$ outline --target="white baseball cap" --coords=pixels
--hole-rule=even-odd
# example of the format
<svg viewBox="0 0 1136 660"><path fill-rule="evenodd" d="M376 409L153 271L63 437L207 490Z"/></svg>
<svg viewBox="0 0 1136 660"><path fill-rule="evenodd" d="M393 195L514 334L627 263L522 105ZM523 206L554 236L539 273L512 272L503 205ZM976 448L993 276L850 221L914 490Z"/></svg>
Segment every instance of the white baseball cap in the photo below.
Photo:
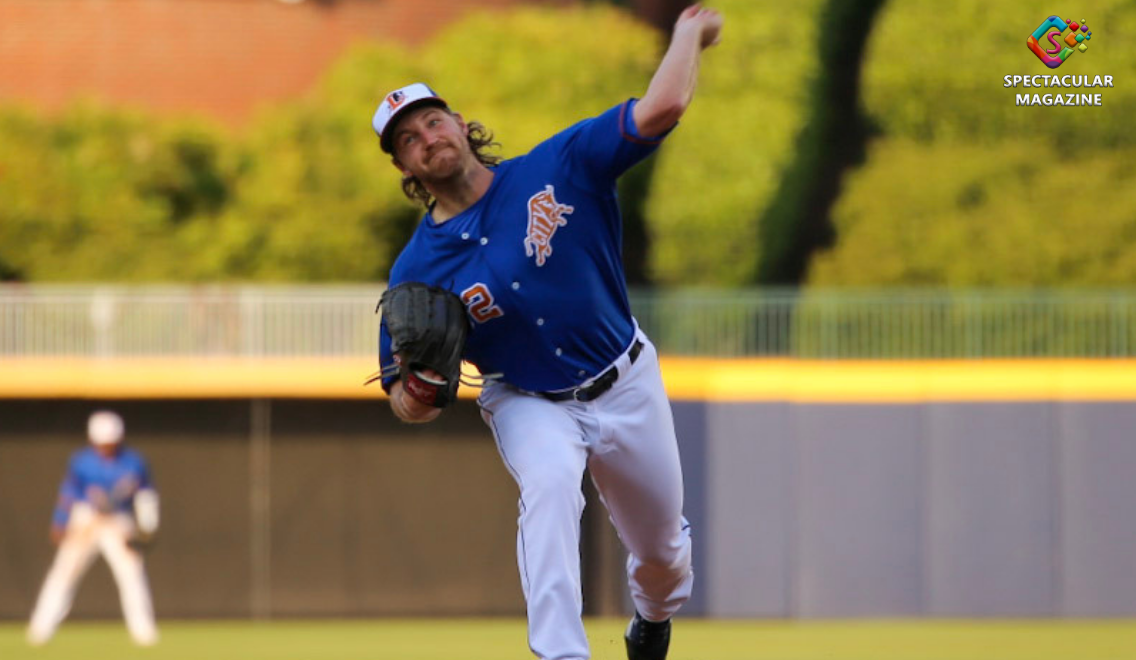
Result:
<svg viewBox="0 0 1136 660"><path fill-rule="evenodd" d="M99 411L92 414L88 421L88 437L92 445L98 446L113 445L119 443L124 435L124 424L122 418L116 413L109 411Z"/></svg>
<svg viewBox="0 0 1136 660"><path fill-rule="evenodd" d="M397 118L409 110L427 103L447 107L446 102L424 83L413 83L388 93L374 113L372 121L373 128L380 139L380 145L384 152L392 153L391 141L393 131Z"/></svg>

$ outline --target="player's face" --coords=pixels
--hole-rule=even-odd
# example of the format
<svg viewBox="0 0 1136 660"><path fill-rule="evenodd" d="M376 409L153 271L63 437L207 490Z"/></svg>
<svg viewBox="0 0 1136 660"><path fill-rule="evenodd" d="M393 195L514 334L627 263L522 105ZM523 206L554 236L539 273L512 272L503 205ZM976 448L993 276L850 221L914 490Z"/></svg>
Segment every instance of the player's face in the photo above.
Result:
<svg viewBox="0 0 1136 660"><path fill-rule="evenodd" d="M112 458L118 454L119 446L116 442L115 444L103 445L94 445L96 451L105 458Z"/></svg>
<svg viewBox="0 0 1136 660"><path fill-rule="evenodd" d="M468 129L459 115L440 108L427 106L413 111L398 123L392 142L394 162L405 174L413 175L423 181L442 180L452 177L464 170L468 159L474 157L467 140Z"/></svg>

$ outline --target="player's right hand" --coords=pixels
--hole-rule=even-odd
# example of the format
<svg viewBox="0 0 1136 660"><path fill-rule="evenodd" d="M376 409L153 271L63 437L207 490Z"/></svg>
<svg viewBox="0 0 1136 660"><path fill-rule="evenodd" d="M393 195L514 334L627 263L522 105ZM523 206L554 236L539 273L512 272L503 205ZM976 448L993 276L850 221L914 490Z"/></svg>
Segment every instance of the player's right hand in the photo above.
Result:
<svg viewBox="0 0 1136 660"><path fill-rule="evenodd" d="M391 386L390 397L392 410L397 417L406 423L424 423L432 421L440 414L442 409L425 404L417 400L405 392L402 381L397 381Z"/></svg>
<svg viewBox="0 0 1136 660"><path fill-rule="evenodd" d="M675 33L689 29L698 31L701 49L717 44L720 39L720 34L724 21L723 17L718 11L704 7L699 4L695 4L686 8L680 15L676 22Z"/></svg>

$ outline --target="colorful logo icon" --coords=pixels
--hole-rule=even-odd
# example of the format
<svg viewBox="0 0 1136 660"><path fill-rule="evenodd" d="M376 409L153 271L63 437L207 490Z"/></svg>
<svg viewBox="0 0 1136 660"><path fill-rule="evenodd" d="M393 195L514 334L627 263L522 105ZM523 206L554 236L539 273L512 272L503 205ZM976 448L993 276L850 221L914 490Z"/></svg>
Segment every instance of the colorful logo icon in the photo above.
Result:
<svg viewBox="0 0 1136 660"><path fill-rule="evenodd" d="M1060 66L1076 49L1083 53L1087 50L1087 41L1091 39L1092 32L1088 28L1084 20L1079 21L1064 20L1057 16L1050 16L1027 38L1027 47L1048 67L1054 69Z"/></svg>
<svg viewBox="0 0 1136 660"><path fill-rule="evenodd" d="M397 90L388 95L386 100L388 105L392 111L400 106L404 102L406 97L403 91Z"/></svg>

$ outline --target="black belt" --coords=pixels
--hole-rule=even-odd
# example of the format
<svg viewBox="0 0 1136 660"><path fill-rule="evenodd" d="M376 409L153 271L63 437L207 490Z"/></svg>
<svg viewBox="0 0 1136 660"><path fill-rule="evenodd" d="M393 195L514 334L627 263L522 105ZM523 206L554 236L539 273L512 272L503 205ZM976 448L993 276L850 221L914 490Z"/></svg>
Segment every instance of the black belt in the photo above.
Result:
<svg viewBox="0 0 1136 660"><path fill-rule="evenodd" d="M555 402L574 400L582 402L592 401L602 395L612 387L619 377L619 373L616 367L612 366L593 381L591 385L574 389L552 392L539 392L540 396ZM636 361L644 345L641 340L636 339L628 353L631 365Z"/></svg>

